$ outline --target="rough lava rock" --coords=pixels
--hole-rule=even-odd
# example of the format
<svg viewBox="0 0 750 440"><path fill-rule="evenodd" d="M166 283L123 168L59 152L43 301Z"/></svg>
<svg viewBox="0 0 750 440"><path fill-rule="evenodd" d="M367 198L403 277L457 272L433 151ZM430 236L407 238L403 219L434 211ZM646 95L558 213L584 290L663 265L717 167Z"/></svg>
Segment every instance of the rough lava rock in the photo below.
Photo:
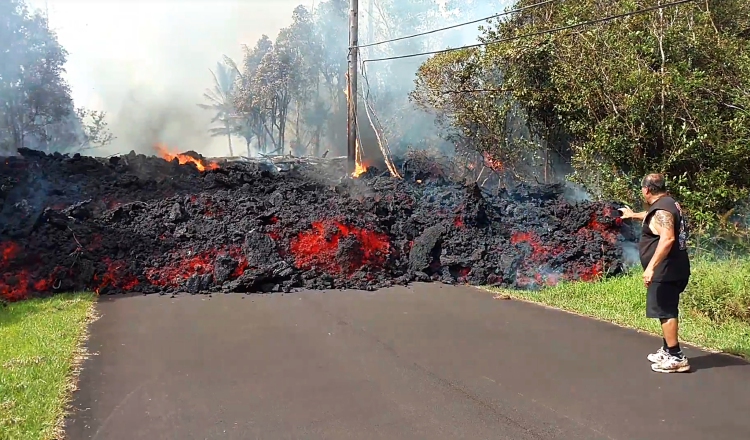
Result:
<svg viewBox="0 0 750 440"><path fill-rule="evenodd" d="M591 280L604 273L616 273L623 269L622 243L634 240L611 203L567 202L561 185L522 185L489 191L448 181L437 165L419 168L404 162L405 179L395 179L372 168L357 180L311 168L294 168L287 172L272 172L265 166L241 161L201 172L195 166L132 153L109 159L43 153L22 149L19 156L3 158L0 164L0 297L10 301L57 292L93 290L101 294L127 292L159 293L182 292L262 292L336 288L372 289L419 280L532 288L567 280Z"/></svg>

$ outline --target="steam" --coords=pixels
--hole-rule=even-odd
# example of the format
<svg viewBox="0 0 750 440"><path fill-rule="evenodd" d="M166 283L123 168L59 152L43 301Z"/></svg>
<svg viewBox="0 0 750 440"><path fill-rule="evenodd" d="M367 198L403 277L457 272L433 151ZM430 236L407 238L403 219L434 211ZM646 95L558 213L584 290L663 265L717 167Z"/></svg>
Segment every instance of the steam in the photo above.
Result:
<svg viewBox="0 0 750 440"><path fill-rule="evenodd" d="M573 182L565 181L565 190L564 194L566 199L572 202L584 202L592 200L592 196L581 186Z"/></svg>
<svg viewBox="0 0 750 440"><path fill-rule="evenodd" d="M627 267L634 267L640 264L640 257L638 248L636 243L632 242L622 242L623 259L624 263Z"/></svg>

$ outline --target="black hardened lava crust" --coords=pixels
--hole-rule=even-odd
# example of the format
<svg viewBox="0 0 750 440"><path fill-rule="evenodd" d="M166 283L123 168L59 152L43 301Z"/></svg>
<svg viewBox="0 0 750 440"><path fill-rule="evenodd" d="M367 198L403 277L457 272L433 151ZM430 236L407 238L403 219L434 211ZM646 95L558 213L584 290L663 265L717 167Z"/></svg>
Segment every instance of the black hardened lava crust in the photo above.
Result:
<svg viewBox="0 0 750 440"><path fill-rule="evenodd" d="M590 280L603 273L616 273L623 269L622 241L630 240L612 203L566 202L562 186L540 185L487 190L446 181L443 177L404 166L405 179L396 179L372 169L358 178L342 178L340 174L303 167L280 173L255 163L231 162L204 173L192 165L134 154L106 159L77 156L50 155L23 149L17 157L3 158L0 164L0 267L0 296L11 301L32 296L93 289L101 294L128 292L158 293L181 292L264 292L335 288L372 289L415 281L433 281L532 288L565 280Z"/></svg>

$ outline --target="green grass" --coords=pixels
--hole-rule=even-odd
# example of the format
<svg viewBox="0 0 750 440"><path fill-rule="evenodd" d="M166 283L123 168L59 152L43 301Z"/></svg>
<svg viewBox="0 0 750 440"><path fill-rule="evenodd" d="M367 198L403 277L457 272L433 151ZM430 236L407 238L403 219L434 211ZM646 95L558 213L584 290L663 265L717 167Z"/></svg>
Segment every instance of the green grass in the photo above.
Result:
<svg viewBox="0 0 750 440"><path fill-rule="evenodd" d="M76 364L81 358L80 348L93 312L94 294L66 294L47 299L35 299L13 303L5 307L0 306L0 440L26 440L59 438L61 432L61 426L69 397L74 387Z"/></svg>
<svg viewBox="0 0 750 440"><path fill-rule="evenodd" d="M681 301L680 338L684 341L705 348L740 355L750 360L750 260L731 260L722 262L706 261L694 262L690 284ZM519 299L531 301L659 335L661 330L657 320L645 318L645 292L640 271L634 271L628 275L608 278L596 283L575 282L562 284L536 292L528 291L515 291L492 289Z"/></svg>

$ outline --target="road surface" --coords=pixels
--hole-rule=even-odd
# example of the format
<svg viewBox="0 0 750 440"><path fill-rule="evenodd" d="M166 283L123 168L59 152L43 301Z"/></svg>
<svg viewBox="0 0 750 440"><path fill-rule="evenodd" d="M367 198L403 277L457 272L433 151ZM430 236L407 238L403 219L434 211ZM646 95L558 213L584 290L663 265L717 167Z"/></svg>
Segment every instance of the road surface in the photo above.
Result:
<svg viewBox="0 0 750 440"><path fill-rule="evenodd" d="M67 432L70 439L181 439L351 439L424 440L461 439L729 439L750 438L750 367L734 358L686 349L695 371L689 374L660 374L652 372L645 356L659 345L661 339L615 326L526 303L491 299L492 295L478 289L431 284L388 289L377 292L332 291L260 296L241 295L104 297L97 306L102 318L93 324L89 348L94 355L85 363Z"/></svg>

